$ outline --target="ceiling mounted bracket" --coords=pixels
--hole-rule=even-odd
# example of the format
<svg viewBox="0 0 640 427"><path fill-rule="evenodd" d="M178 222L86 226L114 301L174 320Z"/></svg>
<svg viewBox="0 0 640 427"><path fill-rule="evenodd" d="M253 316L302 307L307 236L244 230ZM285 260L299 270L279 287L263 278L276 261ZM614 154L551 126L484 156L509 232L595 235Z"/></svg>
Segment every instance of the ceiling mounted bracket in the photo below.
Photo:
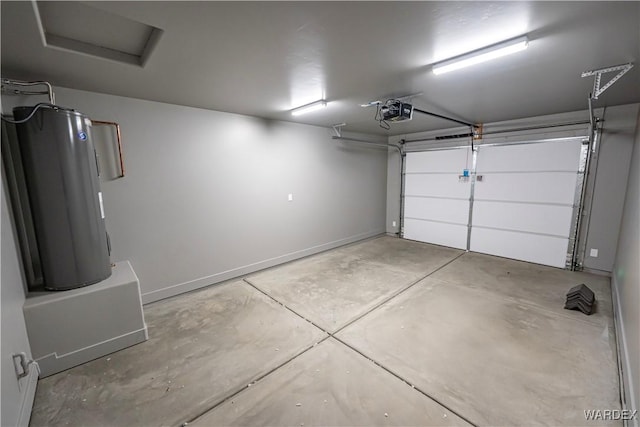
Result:
<svg viewBox="0 0 640 427"><path fill-rule="evenodd" d="M387 100L407 101L411 102L413 98L419 96L423 95L423 92L417 92L419 93L415 93L398 97L387 98L389 99ZM383 102L379 100L375 100L362 104L360 104L360 107L366 108L383 104Z"/></svg>
<svg viewBox="0 0 640 427"><path fill-rule="evenodd" d="M473 139L476 140L481 140L483 136L483 124L479 123L481 124L475 124L472 128Z"/></svg>
<svg viewBox="0 0 640 427"><path fill-rule="evenodd" d="M347 125L347 124L343 122L344 123L340 123L332 125L333 130L335 133L337 137L342 137L342 135L341 128Z"/></svg>
<svg viewBox="0 0 640 427"><path fill-rule="evenodd" d="M607 89L611 86L632 68L634 66L633 62L619 65L583 72L581 75L582 78L590 76L595 76L593 90L590 96L591 99L596 99ZM602 75L608 73L615 72L618 71L616 75L603 86L601 84Z"/></svg>

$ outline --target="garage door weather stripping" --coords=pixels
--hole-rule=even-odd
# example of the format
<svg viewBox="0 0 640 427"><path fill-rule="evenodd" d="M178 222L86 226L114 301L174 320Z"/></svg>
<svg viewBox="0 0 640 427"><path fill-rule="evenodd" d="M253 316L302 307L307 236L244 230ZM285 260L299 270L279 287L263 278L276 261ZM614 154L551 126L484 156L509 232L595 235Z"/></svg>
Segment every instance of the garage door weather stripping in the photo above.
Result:
<svg viewBox="0 0 640 427"><path fill-rule="evenodd" d="M528 39L525 35L517 38L486 47L472 52L455 57L451 59L434 64L432 68L433 73L437 75L474 65L524 50L528 47Z"/></svg>

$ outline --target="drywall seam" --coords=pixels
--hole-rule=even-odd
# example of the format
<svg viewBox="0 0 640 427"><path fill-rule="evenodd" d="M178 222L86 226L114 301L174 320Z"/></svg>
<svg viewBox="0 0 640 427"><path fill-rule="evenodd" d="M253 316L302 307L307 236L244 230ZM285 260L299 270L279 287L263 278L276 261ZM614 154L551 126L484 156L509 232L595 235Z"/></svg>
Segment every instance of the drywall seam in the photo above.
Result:
<svg viewBox="0 0 640 427"><path fill-rule="evenodd" d="M235 278L261 270L328 250L369 238L385 234L385 229L374 230L326 243L261 261L186 282L181 283L142 294L142 303L147 304L187 292L212 285L217 283Z"/></svg>

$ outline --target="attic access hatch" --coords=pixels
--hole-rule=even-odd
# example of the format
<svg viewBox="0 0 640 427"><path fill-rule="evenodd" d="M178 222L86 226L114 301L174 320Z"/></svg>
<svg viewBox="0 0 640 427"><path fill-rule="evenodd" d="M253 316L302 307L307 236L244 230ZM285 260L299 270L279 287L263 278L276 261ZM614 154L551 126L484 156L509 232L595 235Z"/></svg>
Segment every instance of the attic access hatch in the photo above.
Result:
<svg viewBox="0 0 640 427"><path fill-rule="evenodd" d="M62 2L36 1L33 5L41 36L44 46L134 65L142 67L145 65L163 33L161 29L139 22L78 2Z"/></svg>

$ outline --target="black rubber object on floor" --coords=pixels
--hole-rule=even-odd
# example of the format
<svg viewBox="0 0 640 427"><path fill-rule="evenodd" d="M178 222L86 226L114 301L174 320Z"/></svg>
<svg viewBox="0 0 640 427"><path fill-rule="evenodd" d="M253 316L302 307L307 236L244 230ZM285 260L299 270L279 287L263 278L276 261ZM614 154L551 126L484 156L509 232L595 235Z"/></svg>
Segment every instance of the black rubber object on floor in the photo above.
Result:
<svg viewBox="0 0 640 427"><path fill-rule="evenodd" d="M587 315L591 315L595 306L596 301L594 292L584 284L580 284L570 289L567 295L567 299L564 308L571 310L578 310Z"/></svg>

